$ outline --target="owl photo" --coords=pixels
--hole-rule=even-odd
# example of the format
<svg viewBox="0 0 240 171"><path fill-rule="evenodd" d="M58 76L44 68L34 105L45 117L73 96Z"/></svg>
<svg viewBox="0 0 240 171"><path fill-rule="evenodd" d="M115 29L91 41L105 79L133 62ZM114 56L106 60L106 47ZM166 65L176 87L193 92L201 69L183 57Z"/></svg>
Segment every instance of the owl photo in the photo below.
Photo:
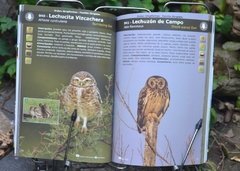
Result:
<svg viewBox="0 0 240 171"><path fill-rule="evenodd" d="M155 122L159 124L161 119L167 110L169 106L170 99L170 95L168 87L168 84L166 79L160 76L152 76L147 79L147 80L144 87L141 90L139 94L138 102L137 115L137 124L138 132L141 133L145 131L146 129L146 122L150 120L154 120Z"/></svg>
<svg viewBox="0 0 240 171"><path fill-rule="evenodd" d="M101 104L102 102L99 90L97 86L97 83L94 77L88 72L84 71L81 71L76 73L72 76L69 84L65 89L62 94L63 95L62 100L62 102L65 112L69 114L70 115L73 113L74 109L77 109L77 118L75 124L78 128L80 124L80 120L82 119L83 123L81 130L84 134L88 130L87 126L87 122L95 118L99 118L102 114Z"/></svg>

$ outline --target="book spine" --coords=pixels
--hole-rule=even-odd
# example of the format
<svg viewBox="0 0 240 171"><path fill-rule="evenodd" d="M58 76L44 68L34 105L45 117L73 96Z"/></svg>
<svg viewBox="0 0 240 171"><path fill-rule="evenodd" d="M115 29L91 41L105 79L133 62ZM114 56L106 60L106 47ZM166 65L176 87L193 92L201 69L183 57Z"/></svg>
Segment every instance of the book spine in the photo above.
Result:
<svg viewBox="0 0 240 171"><path fill-rule="evenodd" d="M21 104L19 103L21 91L21 75L20 77L21 69L21 61L22 59L20 57L22 53L22 48L20 48L21 44L20 40L22 40L22 34L23 26L20 19L21 12L24 10L24 6L22 5L20 5L19 8L18 23L17 40L17 50L16 67L16 89L15 106L15 117L14 140L14 154L17 155L19 154L19 131L21 114L20 110L20 106Z"/></svg>
<svg viewBox="0 0 240 171"><path fill-rule="evenodd" d="M208 149L209 132L210 128L210 118L211 102L212 98L213 76L213 70L214 72L213 64L213 60L214 46L215 28L215 16L211 16L212 18L212 29L210 37L211 37L209 44L210 45L209 47L210 53L209 51L210 56L209 67L210 68L209 72L208 91L207 89L208 93L207 104L206 110L207 108L206 115L206 124L204 136L204 149ZM203 150L205 151L203 155L204 155L202 161L205 162L207 161L207 150Z"/></svg>

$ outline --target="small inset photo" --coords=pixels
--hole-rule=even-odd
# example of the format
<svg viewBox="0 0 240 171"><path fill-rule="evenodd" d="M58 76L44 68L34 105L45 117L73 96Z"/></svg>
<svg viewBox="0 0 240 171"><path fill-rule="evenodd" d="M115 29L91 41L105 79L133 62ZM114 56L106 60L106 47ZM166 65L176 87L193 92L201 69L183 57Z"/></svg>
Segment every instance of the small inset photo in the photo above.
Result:
<svg viewBox="0 0 240 171"><path fill-rule="evenodd" d="M32 56L32 50L25 50L25 56L30 57Z"/></svg>
<svg viewBox="0 0 240 171"><path fill-rule="evenodd" d="M198 68L198 72L200 73L204 73L204 66L203 65L199 65Z"/></svg>
<svg viewBox="0 0 240 171"><path fill-rule="evenodd" d="M29 34L33 33L33 27L26 27L26 33L31 33Z"/></svg>
<svg viewBox="0 0 240 171"><path fill-rule="evenodd" d="M37 123L50 124L58 124L59 122L59 115L60 101L58 100L51 99L33 98L25 97L23 98L23 102L22 121L25 122Z"/></svg>
<svg viewBox="0 0 240 171"><path fill-rule="evenodd" d="M204 51L200 51L199 53L199 57L202 58L206 57L205 56L205 52Z"/></svg>
<svg viewBox="0 0 240 171"><path fill-rule="evenodd" d="M26 42L26 49L32 49L32 42Z"/></svg>
<svg viewBox="0 0 240 171"><path fill-rule="evenodd" d="M26 41L29 42L33 41L33 35L31 34L26 34Z"/></svg>
<svg viewBox="0 0 240 171"><path fill-rule="evenodd" d="M201 35L200 38L200 42L206 42L206 37L203 35Z"/></svg>
<svg viewBox="0 0 240 171"><path fill-rule="evenodd" d="M25 64L32 64L32 58L28 57L26 57L25 60Z"/></svg>
<svg viewBox="0 0 240 171"><path fill-rule="evenodd" d="M206 44L204 43L200 43L199 47L200 49L200 51L205 51L206 47Z"/></svg>

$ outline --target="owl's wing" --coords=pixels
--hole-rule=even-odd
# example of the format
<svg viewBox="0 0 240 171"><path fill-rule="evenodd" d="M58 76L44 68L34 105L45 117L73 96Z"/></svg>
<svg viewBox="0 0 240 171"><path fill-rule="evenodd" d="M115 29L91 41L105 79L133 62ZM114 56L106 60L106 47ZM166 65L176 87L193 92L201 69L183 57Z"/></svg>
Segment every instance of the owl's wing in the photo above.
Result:
<svg viewBox="0 0 240 171"><path fill-rule="evenodd" d="M169 106L170 98L170 94L168 88L167 88L163 90L162 90L159 97L160 99L160 101L158 103L158 110L157 115L159 120L160 122L160 120L163 116L167 110Z"/></svg>
<svg viewBox="0 0 240 171"><path fill-rule="evenodd" d="M163 108L163 113L165 113L169 106L170 98L170 93L167 87L164 94L164 95L166 99L165 101L164 110Z"/></svg>
<svg viewBox="0 0 240 171"><path fill-rule="evenodd" d="M141 129L144 125L144 111L146 104L147 89L145 88L144 88L140 91L138 101L137 117L137 122L138 132L140 133L142 132Z"/></svg>

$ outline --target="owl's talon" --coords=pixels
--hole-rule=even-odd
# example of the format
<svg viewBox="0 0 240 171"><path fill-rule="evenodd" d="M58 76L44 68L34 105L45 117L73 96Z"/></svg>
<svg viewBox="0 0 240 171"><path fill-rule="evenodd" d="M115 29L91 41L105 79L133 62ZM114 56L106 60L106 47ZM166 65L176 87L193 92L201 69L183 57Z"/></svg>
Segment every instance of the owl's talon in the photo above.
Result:
<svg viewBox="0 0 240 171"><path fill-rule="evenodd" d="M88 130L87 127L82 127L81 132L82 133L87 133Z"/></svg>

